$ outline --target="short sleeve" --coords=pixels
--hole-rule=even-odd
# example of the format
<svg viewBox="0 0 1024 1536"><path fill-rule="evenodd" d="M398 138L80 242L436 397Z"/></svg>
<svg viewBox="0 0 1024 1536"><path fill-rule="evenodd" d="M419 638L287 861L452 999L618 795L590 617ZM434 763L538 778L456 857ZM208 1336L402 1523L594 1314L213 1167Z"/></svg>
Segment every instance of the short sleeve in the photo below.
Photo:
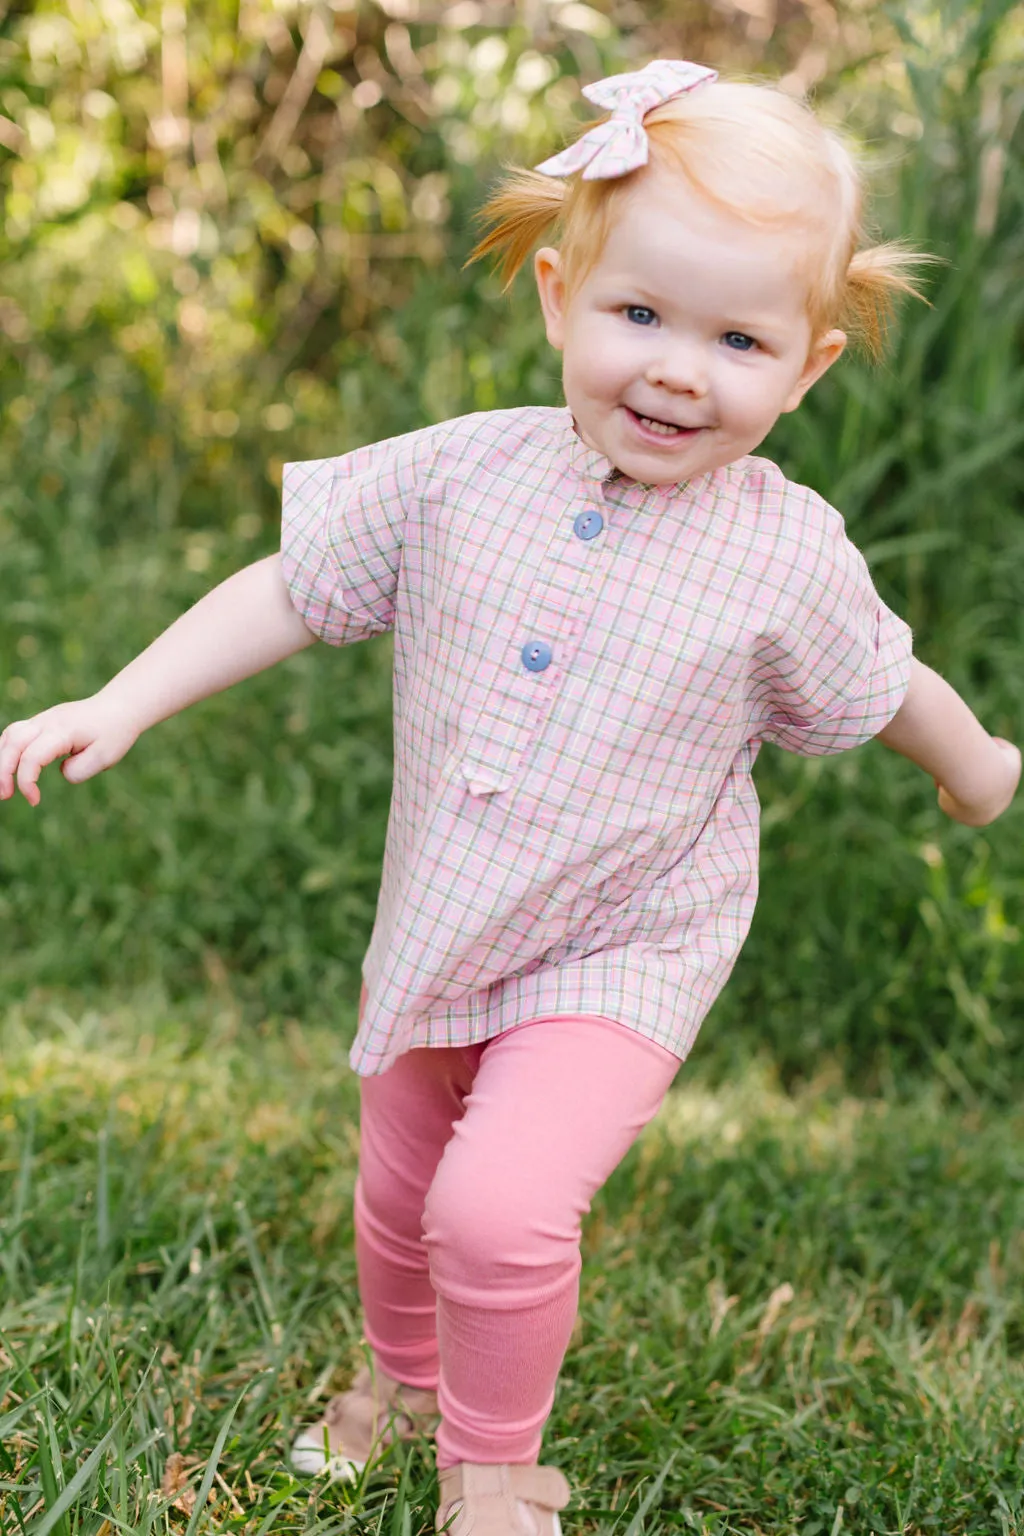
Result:
<svg viewBox="0 0 1024 1536"><path fill-rule="evenodd" d="M283 474L282 569L291 600L311 631L330 644L348 644L392 628L406 517L421 495L437 452L438 428L428 428L355 450L339 457L285 464Z"/></svg>
<svg viewBox="0 0 1024 1536"><path fill-rule="evenodd" d="M877 736L896 714L908 690L912 658L912 636L909 627L883 603L874 586L866 562L847 536L841 515L805 487L790 486L783 518L790 525L784 547L790 552L778 579L779 603L759 647L753 683L764 708L759 738L804 756L841 752Z"/></svg>

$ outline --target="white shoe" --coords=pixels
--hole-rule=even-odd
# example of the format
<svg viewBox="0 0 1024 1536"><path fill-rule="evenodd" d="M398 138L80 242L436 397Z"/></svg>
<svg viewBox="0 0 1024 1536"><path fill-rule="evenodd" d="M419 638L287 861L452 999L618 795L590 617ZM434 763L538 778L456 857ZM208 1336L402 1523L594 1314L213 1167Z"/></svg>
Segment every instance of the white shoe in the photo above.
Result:
<svg viewBox="0 0 1024 1536"><path fill-rule="evenodd" d="M388 1375L374 1360L371 1366L361 1367L348 1390L329 1399L322 1419L300 1432L291 1449L292 1468L303 1474L327 1474L330 1481L355 1480L369 1461L374 1460L396 1440L414 1439L423 1434L432 1434L439 1420L436 1392L403 1385Z"/></svg>

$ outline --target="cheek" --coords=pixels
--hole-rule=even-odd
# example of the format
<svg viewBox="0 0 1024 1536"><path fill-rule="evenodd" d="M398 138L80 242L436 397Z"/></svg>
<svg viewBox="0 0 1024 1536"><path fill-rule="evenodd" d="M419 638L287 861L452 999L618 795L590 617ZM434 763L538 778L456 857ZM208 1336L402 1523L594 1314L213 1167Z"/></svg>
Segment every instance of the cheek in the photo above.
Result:
<svg viewBox="0 0 1024 1536"><path fill-rule="evenodd" d="M729 377L722 381L723 414L727 413L738 423L756 423L764 419L773 419L778 413L777 395L779 382L766 371L734 369Z"/></svg>
<svg viewBox="0 0 1024 1536"><path fill-rule="evenodd" d="M614 351L607 347L590 345L566 350L564 357L564 379L574 385L578 392L591 398L601 398L616 387L616 382L621 373Z"/></svg>

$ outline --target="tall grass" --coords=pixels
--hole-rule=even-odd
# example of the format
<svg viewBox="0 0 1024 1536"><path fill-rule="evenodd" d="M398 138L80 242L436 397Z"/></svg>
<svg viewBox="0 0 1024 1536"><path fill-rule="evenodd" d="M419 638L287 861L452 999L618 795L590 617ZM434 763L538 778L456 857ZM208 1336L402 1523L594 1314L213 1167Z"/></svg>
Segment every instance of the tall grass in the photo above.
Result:
<svg viewBox="0 0 1024 1536"><path fill-rule="evenodd" d="M111 776L71 791L50 771L40 811L6 804L0 818L0 998L18 999L35 990L86 995L157 983L171 998L222 981L245 1000L251 1014L333 1020L353 995L372 916L389 787L388 640L336 654L323 648L153 731ZM914 626L918 653L952 679L994 732L1017 737L1024 712L1024 524L1020 521L1024 387L1021 347L1024 253L1019 107L1009 63L1020 20L1011 7L946 6L941 34L927 8L897 8L921 131L883 171L885 225L946 261L929 273L930 307L908 306L884 366L845 360L777 430L766 451L841 507L887 598ZM1003 1092L1018 1056L1024 985L1018 918L1024 886L1017 808L988 832L959 829L940 818L928 780L874 744L824 764L766 751L758 768L765 813L762 902L746 952L704 1038L714 1035L725 1062L756 1043L773 1053L787 1076L799 1075L825 1049L864 1082L915 1064L936 1068L957 1092ZM133 422L162 408L140 385L110 386L111 359L98 358L96 380L69 374L39 351L27 376L2 375L8 399L0 435L0 649L9 717L94 689L219 576L274 546L275 497L241 463L237 501L220 485L205 515L176 502L185 467L135 458ZM399 382L359 363L355 349L339 382L338 430L302 426L277 443L284 457L331 452L458 410L558 397L556 359L546 350L532 298L524 291L507 310L493 287L453 270L426 272L412 302L392 318ZM456 256L480 188L467 172L453 200Z"/></svg>
<svg viewBox="0 0 1024 1536"><path fill-rule="evenodd" d="M907 307L888 359L880 369L849 363L833 370L803 410L781 421L768 447L795 477L809 480L843 510L884 595L912 626L917 655L948 677L993 732L1018 740L1024 718L1024 453L1024 289L1015 275L1024 269L1024 187L1020 172L1019 18L1002 4L892 8L914 90L919 139L888 167L887 225L945 264L925 270L929 305ZM871 746L825 769L773 753L761 776L766 814L764 901L730 1004L767 1019L770 1044L795 1066L804 1050L837 1045L849 1061L928 1061L957 1092L968 1093L967 1081L1004 1092L1019 1062L1021 982L1019 914L1023 895L1019 806L981 835L946 824L933 807L933 786L920 773Z"/></svg>

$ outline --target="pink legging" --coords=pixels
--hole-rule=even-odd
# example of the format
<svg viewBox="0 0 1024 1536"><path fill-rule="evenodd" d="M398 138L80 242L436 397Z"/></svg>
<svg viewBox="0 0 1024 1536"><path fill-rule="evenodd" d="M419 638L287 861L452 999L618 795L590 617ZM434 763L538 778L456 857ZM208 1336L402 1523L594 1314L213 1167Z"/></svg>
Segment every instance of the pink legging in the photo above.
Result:
<svg viewBox="0 0 1024 1536"><path fill-rule="evenodd" d="M582 1014L531 1020L479 1046L411 1050L384 1074L361 1079L361 1154L355 1201L356 1249L366 1337L386 1372L408 1385L438 1389L441 1422L437 1435L437 1462L534 1463L578 1307L581 1220L591 1200L659 1107L680 1062L668 1051L611 1020Z"/></svg>

